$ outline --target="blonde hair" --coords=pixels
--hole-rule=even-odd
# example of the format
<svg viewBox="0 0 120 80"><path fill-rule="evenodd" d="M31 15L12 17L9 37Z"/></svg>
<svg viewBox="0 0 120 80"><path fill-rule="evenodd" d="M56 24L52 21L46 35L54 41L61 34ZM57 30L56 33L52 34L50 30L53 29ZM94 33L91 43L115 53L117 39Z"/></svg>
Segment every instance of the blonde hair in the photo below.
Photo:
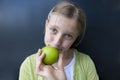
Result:
<svg viewBox="0 0 120 80"><path fill-rule="evenodd" d="M50 18L53 13L57 13L62 15L68 18L72 18L76 19L78 26L79 31L80 29L80 35L76 40L73 45L76 44L75 48L76 47L80 44L80 43L82 40L84 36L86 25L86 18L85 14L81 8L77 5L71 2L66 1L62 1L60 2L54 6L51 10L48 15L48 20Z"/></svg>

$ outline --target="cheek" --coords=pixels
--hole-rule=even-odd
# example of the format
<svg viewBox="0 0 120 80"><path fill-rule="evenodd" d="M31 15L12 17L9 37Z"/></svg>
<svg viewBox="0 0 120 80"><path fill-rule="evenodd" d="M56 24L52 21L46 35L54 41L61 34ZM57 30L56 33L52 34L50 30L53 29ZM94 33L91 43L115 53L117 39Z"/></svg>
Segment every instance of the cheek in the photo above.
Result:
<svg viewBox="0 0 120 80"><path fill-rule="evenodd" d="M52 41L52 37L50 36L49 32L46 31L44 39L45 44L50 44L48 43Z"/></svg>
<svg viewBox="0 0 120 80"><path fill-rule="evenodd" d="M46 41L49 41L50 38L48 33L46 31L45 36L44 40Z"/></svg>

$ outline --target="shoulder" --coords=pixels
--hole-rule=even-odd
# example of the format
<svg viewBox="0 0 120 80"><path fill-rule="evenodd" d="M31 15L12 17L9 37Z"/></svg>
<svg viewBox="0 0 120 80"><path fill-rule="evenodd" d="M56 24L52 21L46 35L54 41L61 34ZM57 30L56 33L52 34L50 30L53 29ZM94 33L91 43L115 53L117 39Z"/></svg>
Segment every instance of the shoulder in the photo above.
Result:
<svg viewBox="0 0 120 80"><path fill-rule="evenodd" d="M35 65L36 63L36 54L31 54L33 55L29 55L28 58L27 56L23 62L22 61L21 67L31 67L29 66L33 67L35 67L30 65Z"/></svg>
<svg viewBox="0 0 120 80"><path fill-rule="evenodd" d="M95 65L91 57L88 55L84 53L80 52L77 50L75 50L76 54L76 64L77 66L81 66L84 67L85 70L95 70Z"/></svg>
<svg viewBox="0 0 120 80"><path fill-rule="evenodd" d="M36 53L33 54L28 56L26 59L32 60L36 60Z"/></svg>
<svg viewBox="0 0 120 80"><path fill-rule="evenodd" d="M78 74L83 73L86 75L87 79L94 80L99 80L99 78L96 70L95 65L93 61L90 56L84 53L80 52L77 50L75 50L76 58L75 67L76 73L77 71L81 71L79 72L81 73L77 72L80 73Z"/></svg>
<svg viewBox="0 0 120 80"><path fill-rule="evenodd" d="M87 60L85 59L91 59L90 56L86 54L75 49L75 52L76 58L83 59Z"/></svg>
<svg viewBox="0 0 120 80"><path fill-rule="evenodd" d="M84 53L80 52L77 50L75 50L76 58L76 62L80 64L85 65L87 67L91 65L95 66L94 65L94 63L91 57L88 55Z"/></svg>
<svg viewBox="0 0 120 80"><path fill-rule="evenodd" d="M26 61L34 61L36 58L36 54L31 54L33 55L29 55L28 58L27 56L23 62Z"/></svg>

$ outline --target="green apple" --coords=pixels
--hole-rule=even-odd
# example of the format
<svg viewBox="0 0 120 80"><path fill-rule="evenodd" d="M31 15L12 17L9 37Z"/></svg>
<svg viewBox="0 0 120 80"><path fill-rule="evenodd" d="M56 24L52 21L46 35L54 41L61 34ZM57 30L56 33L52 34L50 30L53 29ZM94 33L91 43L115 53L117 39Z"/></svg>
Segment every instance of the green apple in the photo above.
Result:
<svg viewBox="0 0 120 80"><path fill-rule="evenodd" d="M43 63L47 65L50 65L56 62L57 62L59 54L57 49L53 47L49 46L46 46L42 48L42 53L45 53L46 55L44 59L43 58Z"/></svg>

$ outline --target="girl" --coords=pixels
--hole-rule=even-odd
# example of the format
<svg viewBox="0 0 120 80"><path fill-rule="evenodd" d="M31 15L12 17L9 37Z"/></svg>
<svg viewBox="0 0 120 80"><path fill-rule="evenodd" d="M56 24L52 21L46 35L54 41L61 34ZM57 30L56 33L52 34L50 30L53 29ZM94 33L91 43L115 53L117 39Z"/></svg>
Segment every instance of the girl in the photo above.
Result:
<svg viewBox="0 0 120 80"><path fill-rule="evenodd" d="M86 21L85 15L81 9L81 8L70 2L66 1L63 1L57 4L53 7L48 15L48 18L46 19L45 28L45 34L44 41L47 46L51 46L57 48L59 52L59 58L57 62L51 65L44 65L42 61L46 54L42 53L41 49L39 49L37 53L30 56L25 59L20 68L19 80L99 80L95 67L94 63L88 55L82 53L75 49L79 44L81 41L85 31Z"/></svg>

